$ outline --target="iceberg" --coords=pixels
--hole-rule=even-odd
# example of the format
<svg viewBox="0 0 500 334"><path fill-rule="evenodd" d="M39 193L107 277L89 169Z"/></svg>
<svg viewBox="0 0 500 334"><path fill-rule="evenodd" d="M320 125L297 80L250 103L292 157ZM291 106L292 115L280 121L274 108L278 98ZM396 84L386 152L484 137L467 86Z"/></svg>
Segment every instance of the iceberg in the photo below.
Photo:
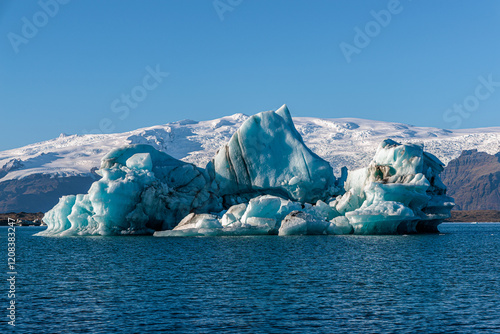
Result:
<svg viewBox="0 0 500 334"><path fill-rule="evenodd" d="M330 223L327 227L326 229L326 233L332 235L344 235L353 234L354 231L352 225L350 224L348 219L344 216L338 216L330 221Z"/></svg>
<svg viewBox="0 0 500 334"><path fill-rule="evenodd" d="M57 205L43 217L48 228L39 235L107 235L130 234L151 234L156 230L172 229L187 215L192 212L218 211L222 210L219 198L211 190L210 181L205 171L191 164L183 162L155 149L150 145L132 145L112 151L103 158L99 172L102 178L92 184L88 194L62 197Z"/></svg>
<svg viewBox="0 0 500 334"><path fill-rule="evenodd" d="M217 215L211 214L191 214L187 216L172 230L155 232L154 236L216 236L253 235L279 235L316 234L326 234L326 228L330 223L320 216L313 205L296 202L271 195L262 195L250 200L248 204L239 204L231 206L228 210L222 212ZM304 231L294 225L304 224Z"/></svg>
<svg viewBox="0 0 500 334"><path fill-rule="evenodd" d="M369 166L349 173L345 185L346 193L330 204L347 217L356 234L382 234L438 232L437 225L450 216L450 212L454 205L452 198L446 196L446 187L441 181L439 175L443 169L443 165L435 156L423 151L423 146L411 144L403 144L387 139L380 144L374 157Z"/></svg>
<svg viewBox="0 0 500 334"><path fill-rule="evenodd" d="M281 236L294 235L317 235L326 234L326 229L330 223L326 221L308 213L301 211L293 211L285 217L277 234Z"/></svg>
<svg viewBox="0 0 500 334"><path fill-rule="evenodd" d="M232 137L229 142L220 149L213 160L207 167L218 188L218 194L224 198L224 203L231 204L236 204L262 194L269 194L304 203L313 203L320 199L324 199L339 194L339 189L332 168L329 163L315 154L305 145L301 136L295 127L288 109L285 105L275 111L262 112L247 119Z"/></svg>
<svg viewBox="0 0 500 334"><path fill-rule="evenodd" d="M434 156L424 151L422 146L411 144L400 144L388 138L382 142L368 167L346 172L345 168L342 177L336 180L331 165L307 148L295 127L287 107L283 106L276 111L261 112L247 119L204 169L179 160L148 145L138 144L115 149L103 158L98 173L103 177L92 184L87 194L64 196L43 218L49 228L38 234L46 236L147 234L160 237L203 236L278 235L283 236L300 235L393 234L438 232L437 225L449 216L454 203L452 198L446 196L446 188L439 177L444 165Z"/></svg>

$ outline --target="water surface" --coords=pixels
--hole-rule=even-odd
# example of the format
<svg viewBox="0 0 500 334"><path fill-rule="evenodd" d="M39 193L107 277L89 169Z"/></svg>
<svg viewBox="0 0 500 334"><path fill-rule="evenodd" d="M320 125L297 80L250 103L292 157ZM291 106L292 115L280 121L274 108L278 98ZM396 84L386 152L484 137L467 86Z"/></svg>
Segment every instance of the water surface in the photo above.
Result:
<svg viewBox="0 0 500 334"><path fill-rule="evenodd" d="M162 238L146 237L84 237L52 238L31 236L42 228L17 227L17 332L36 333L171 333L218 333L227 332L250 333L469 333L500 333L500 224L440 224L442 234L406 236L339 236ZM6 228L1 228L3 258L6 259ZM4 311L7 304L6 289L1 293ZM2 315L2 332L9 328Z"/></svg>

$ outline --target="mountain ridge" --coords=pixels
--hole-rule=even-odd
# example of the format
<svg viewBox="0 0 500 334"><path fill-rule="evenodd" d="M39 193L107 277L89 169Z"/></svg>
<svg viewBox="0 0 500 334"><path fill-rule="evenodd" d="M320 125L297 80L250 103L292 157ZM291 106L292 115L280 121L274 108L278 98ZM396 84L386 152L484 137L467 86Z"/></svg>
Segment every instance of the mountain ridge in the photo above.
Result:
<svg viewBox="0 0 500 334"><path fill-rule="evenodd" d="M53 188L53 177L60 180L74 177L81 178L80 187L71 191L80 191L95 179L94 171L99 167L101 158L112 149L129 144L148 144L178 159L203 167L213 158L220 147L227 143L233 134L249 116L239 113L207 121L184 120L113 134L62 135L54 139L0 152L0 212L15 211L45 211L47 206L66 193ZM475 149L490 154L495 154L500 151L500 127L474 129L450 130L427 127L418 127L400 123L368 120L353 118L330 118L294 117L293 120L306 145L315 153L329 162L338 177L342 167L346 166L350 171L367 165L372 158L379 143L388 137L402 143L418 143L425 146L425 150L435 155L445 163L459 157L463 150ZM50 198L43 207L37 206L32 197L26 196L38 192ZM25 184L34 178L50 180L35 186ZM27 193L15 191L28 188Z"/></svg>
<svg viewBox="0 0 500 334"><path fill-rule="evenodd" d="M479 151L475 150L464 150L459 157L450 161L447 167L441 175L443 181L448 187L448 194L454 198L456 203L456 209L463 210L500 210L500 153L492 155Z"/></svg>

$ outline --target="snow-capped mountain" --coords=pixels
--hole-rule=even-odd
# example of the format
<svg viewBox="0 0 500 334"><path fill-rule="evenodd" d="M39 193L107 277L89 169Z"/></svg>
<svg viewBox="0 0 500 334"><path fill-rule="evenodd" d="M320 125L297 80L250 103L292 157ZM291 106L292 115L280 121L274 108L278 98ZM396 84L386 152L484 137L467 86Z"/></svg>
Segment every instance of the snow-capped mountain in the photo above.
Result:
<svg viewBox="0 0 500 334"><path fill-rule="evenodd" d="M71 193L85 191L95 178L94 170L99 167L101 158L112 149L129 144L149 144L174 157L203 167L211 160L222 145L228 142L232 135L249 116L241 114L233 115L207 121L199 121L185 120L116 134L62 135L55 139L15 149L0 152L0 212L15 211L43 211L51 208L60 196ZM447 130L425 127L417 127L398 123L349 118L324 119L309 117L297 117L293 120L306 145L319 156L330 162L336 174L339 175L341 167L345 166L350 170L366 166L372 158L378 145L383 139L390 138L403 143L422 143L427 151L434 154L446 164L451 160L460 156L462 151L474 149L491 154L495 154L500 151L500 127L458 130ZM39 193L43 194L43 201L36 198Z"/></svg>

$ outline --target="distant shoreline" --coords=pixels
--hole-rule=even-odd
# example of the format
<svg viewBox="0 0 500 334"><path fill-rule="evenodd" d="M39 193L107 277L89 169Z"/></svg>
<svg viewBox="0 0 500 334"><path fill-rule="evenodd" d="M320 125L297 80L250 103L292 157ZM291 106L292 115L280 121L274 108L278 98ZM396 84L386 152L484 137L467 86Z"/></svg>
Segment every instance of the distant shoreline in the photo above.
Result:
<svg viewBox="0 0 500 334"><path fill-rule="evenodd" d="M500 222L500 211L494 210L468 210L461 211L455 210L451 212L451 217L443 222Z"/></svg>
<svg viewBox="0 0 500 334"><path fill-rule="evenodd" d="M18 220L29 221L33 222L34 220L42 221L44 214L43 212L33 213L28 213L24 212L16 213L10 212L12 213L0 213L0 226L7 226L8 224L9 218L18 221Z"/></svg>
<svg viewBox="0 0 500 334"><path fill-rule="evenodd" d="M452 214L450 218L443 222L500 222L500 211L494 210L477 210L461 211L455 210L450 213ZM37 219L41 221L44 215L44 212L32 213L21 212L19 213L0 213L0 226L7 226L8 222L8 218L16 220L21 219L19 220L33 221Z"/></svg>

